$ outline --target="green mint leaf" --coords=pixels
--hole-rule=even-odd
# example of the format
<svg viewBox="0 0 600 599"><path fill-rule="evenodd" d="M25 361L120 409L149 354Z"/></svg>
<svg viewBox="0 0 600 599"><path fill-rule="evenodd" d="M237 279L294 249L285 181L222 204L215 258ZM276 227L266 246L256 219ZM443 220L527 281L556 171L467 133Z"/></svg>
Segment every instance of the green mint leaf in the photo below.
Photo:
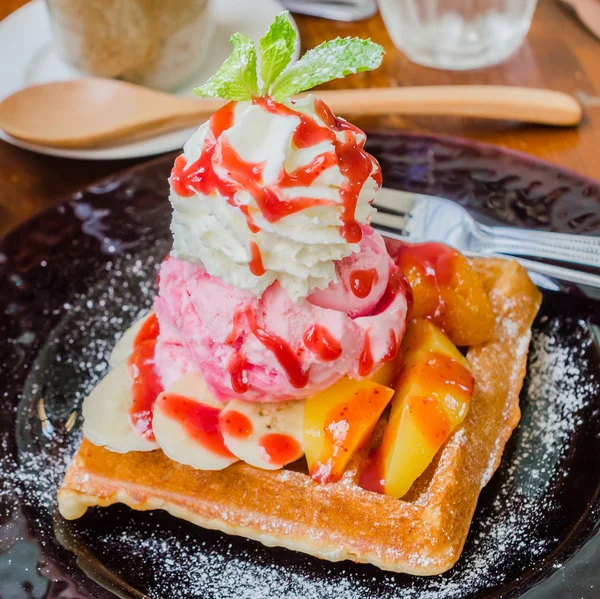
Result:
<svg viewBox="0 0 600 599"><path fill-rule="evenodd" d="M260 73L263 83L263 93L268 93L271 84L285 68L289 63L294 52L296 37L296 32L292 26L289 19L289 12L286 11L279 14L271 25L267 33L259 42L260 56Z"/></svg>
<svg viewBox="0 0 600 599"><path fill-rule="evenodd" d="M271 85L271 95L276 100L282 100L290 96L336 78L342 78L349 74L375 69L381 64L384 52L381 46L371 41L358 38L338 38L321 44L308 52L298 61L288 66Z"/></svg>
<svg viewBox="0 0 600 599"><path fill-rule="evenodd" d="M244 101L260 95L257 78L257 58L255 46L251 39L240 33L234 33L229 40L233 47L232 53L213 76L202 86L193 90L193 94L205 97L217 97L227 100Z"/></svg>

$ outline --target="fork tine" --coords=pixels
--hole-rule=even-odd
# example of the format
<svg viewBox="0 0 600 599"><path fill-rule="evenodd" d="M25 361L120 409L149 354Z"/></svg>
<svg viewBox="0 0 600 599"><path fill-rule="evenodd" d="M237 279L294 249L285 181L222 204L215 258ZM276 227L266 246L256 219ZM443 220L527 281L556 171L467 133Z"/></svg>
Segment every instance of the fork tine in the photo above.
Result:
<svg viewBox="0 0 600 599"><path fill-rule="evenodd" d="M373 228L392 238L400 239L407 236L405 229L409 217L393 214L389 214L382 212L378 212L373 215L371 222Z"/></svg>
<svg viewBox="0 0 600 599"><path fill-rule="evenodd" d="M414 204L414 200L411 193L385 188L381 188L375 197L373 204L377 209L391 214L404 215L408 215L411 209Z"/></svg>

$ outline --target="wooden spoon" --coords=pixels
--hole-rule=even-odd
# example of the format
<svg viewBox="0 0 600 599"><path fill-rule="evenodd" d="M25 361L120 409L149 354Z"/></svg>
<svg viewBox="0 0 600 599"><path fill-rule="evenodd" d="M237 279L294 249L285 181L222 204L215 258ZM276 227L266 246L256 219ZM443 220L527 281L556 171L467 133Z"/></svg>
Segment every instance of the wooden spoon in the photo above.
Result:
<svg viewBox="0 0 600 599"><path fill-rule="evenodd" d="M32 143L59 148L86 148L119 143L199 124L222 105L224 101L176 96L116 80L95 78L88 78L39 85L26 88L6 98L0 105L0 127L14 137ZM498 86L432 86L376 89L355 89L315 92L338 114L379 115L383 114L418 115L444 115L501 119L566 126L579 124L582 109L574 98L563 93L547 90Z"/></svg>

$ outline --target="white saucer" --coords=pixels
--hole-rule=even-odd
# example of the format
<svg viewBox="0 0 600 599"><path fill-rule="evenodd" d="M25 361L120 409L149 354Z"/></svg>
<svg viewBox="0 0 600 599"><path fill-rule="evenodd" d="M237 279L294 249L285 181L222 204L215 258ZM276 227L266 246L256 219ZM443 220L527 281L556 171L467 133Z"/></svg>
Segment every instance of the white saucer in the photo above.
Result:
<svg viewBox="0 0 600 599"><path fill-rule="evenodd" d="M73 79L82 76L60 60L53 51L50 36L50 25L47 9L43 0L33 0L0 22L0 55L3 63L0 79L0 100L9 95L29 85L52 81ZM230 53L229 37L236 31L241 31L257 42L264 34L276 15L284 9L277 0L214 0L211 4L213 27L213 37L208 55L197 73L176 92L180 95L189 95L192 88L201 84L211 76ZM180 149L196 128L188 128L149 139L107 148L83 150L47 148L15 139L0 129L0 138L19 147L54 156L96 160L133 158L152 155Z"/></svg>

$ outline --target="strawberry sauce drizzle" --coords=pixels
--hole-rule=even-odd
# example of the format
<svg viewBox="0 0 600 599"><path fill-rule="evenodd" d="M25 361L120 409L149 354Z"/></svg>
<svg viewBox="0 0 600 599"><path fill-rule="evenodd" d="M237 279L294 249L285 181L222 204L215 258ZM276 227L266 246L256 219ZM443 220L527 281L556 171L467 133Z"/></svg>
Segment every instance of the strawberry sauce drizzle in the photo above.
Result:
<svg viewBox="0 0 600 599"><path fill-rule="evenodd" d="M378 280L378 274L376 269L366 269L362 270L355 270L350 273L350 288L353 294L357 297L363 299L369 296L373 286Z"/></svg>
<svg viewBox="0 0 600 599"><path fill-rule="evenodd" d="M431 280L431 283L437 287L449 285L456 271L456 261L458 252L444 244L435 242L417 243L410 243L399 241L395 241L389 248L391 256L395 263L402 269L415 265L419 267L425 277Z"/></svg>
<svg viewBox="0 0 600 599"><path fill-rule="evenodd" d="M152 429L152 409L156 399L163 389L162 384L155 369L154 355L159 331L159 324L155 314L151 314L144 322L135 338L132 352L128 360L128 368L132 383L131 384L132 403L129 413L131 423L140 435L149 441L156 441Z"/></svg>
<svg viewBox="0 0 600 599"><path fill-rule="evenodd" d="M365 331L363 346L359 357L359 361L358 372L361 377L365 377L369 375L373 369L374 363L373 357L371 351L371 346L370 337L368 331Z"/></svg>
<svg viewBox="0 0 600 599"><path fill-rule="evenodd" d="M385 479L383 469L383 463L377 452L374 452L367 460L365 467L359 479L359 486L368 491L384 494Z"/></svg>
<svg viewBox="0 0 600 599"><path fill-rule="evenodd" d="M452 430L452 425L447 412L443 405L443 398L452 395L460 397L463 401L470 402L474 391L474 377L468 369L445 354L432 351L423 369L419 372L419 380L431 395L425 396L409 396L405 398L405 410L410 413L411 420L421 433L425 442L437 451ZM385 482L384 461L391 448L384 435L383 444L370 455L360 478L359 485L366 490L385 494ZM397 389L402 386L404 378L408 376L408 371L404 370L396 384Z"/></svg>
<svg viewBox="0 0 600 599"><path fill-rule="evenodd" d="M230 357L227 364L227 369L230 375L232 388L236 393L241 394L245 393L249 388L247 373L249 363L245 355L241 349L237 349ZM235 311L232 321L232 327L228 335L225 339L225 344L232 346L236 345L241 333L242 322L245 316L245 312L239 309Z"/></svg>
<svg viewBox="0 0 600 599"><path fill-rule="evenodd" d="M241 350L234 353L230 358L227 364L227 369L230 375L231 385L234 392L240 394L245 393L249 388L247 373L249 362L244 354Z"/></svg>
<svg viewBox="0 0 600 599"><path fill-rule="evenodd" d="M219 192L223 197L232 198L234 193L233 187L228 183L221 180L216 174L212 164L212 160L216 147L217 140L225 130L229 129L233 125L235 102L230 102L213 114L209 121L209 131L204 141L204 145L200 157L192 164L188 165L183 155L177 157L171 174L171 182L174 192L183 197L192 197L195 191L208 195L214 191Z"/></svg>
<svg viewBox="0 0 600 599"><path fill-rule="evenodd" d="M315 110L323 125L310 115L306 115L267 97L254 99L253 103L274 114L297 117L301 122L294 132L292 141L296 148L309 148L323 142L331 142L334 150L317 155L309 164L289 173L283 169L275 185L265 185L263 179L264 164L245 162L223 137L220 141L218 158L230 181L222 181L215 172L213 161L217 147L217 139L234 124L235 103L229 103L212 116L200 157L194 163L187 165L184 155L176 158L170 181L176 194L189 198L196 192L208 195L216 192L243 213L250 231L255 233L260 230L255 224L248 206L238 204L235 199L236 190L245 190L252 196L264 218L271 223L302 210L319 205L336 205L335 201L312 198L283 199L281 190L292 187L309 187L324 170L337 164L345 180L339 195L343 202L340 233L348 243L359 243L362 237L362 230L355 217L360 189L371 175L379 186L381 182L381 170L377 161L364 150L365 134L358 128L333 114L323 101L315 99ZM303 388L308 383L308 372L303 369L300 359L285 341L257 326L253 314L247 310L249 324L253 333L276 357L294 388ZM309 337L310 349L326 360L336 359L339 343L324 329L325 334L313 332ZM247 365L244 355L235 353L228 366L234 391L242 393L248 388L244 375ZM250 271L256 276L261 276L265 271L259 249L255 242L250 242ZM360 362L360 369L368 374L373 366L369 340L366 336ZM362 280L353 288L356 293L369 293L373 283ZM225 343L232 344L237 340L235 320L234 326ZM339 141L336 132L349 132Z"/></svg>
<svg viewBox="0 0 600 599"><path fill-rule="evenodd" d="M276 335L267 332L257 324L252 308L248 307L246 311L246 315L249 326L254 335L268 350L272 352L284 371L291 385L296 388L303 388L307 385L309 378L309 371L303 369L302 363L298 356L286 341Z"/></svg>
<svg viewBox="0 0 600 599"><path fill-rule="evenodd" d="M220 427L223 434L234 439L241 440L247 439L252 435L253 429L252 422L243 414L235 410L229 410L221 413L219 420Z"/></svg>
<svg viewBox="0 0 600 599"><path fill-rule="evenodd" d="M258 98L253 101L269 112L300 118L300 123L295 132L292 142L299 148L311 147L326 140L334 145L333 157L337 163L346 182L340 191L340 195L343 202L341 235L348 243L359 243L362 237L362 231L355 217L359 194L362 187L371 174L377 183L381 186L381 170L377 161L364 150L364 134L361 130L344 120L335 116L323 101L315 99L315 111L325 126L319 125L315 119L276 102L270 98ZM337 140L336 131L349 131L348 139L344 141ZM356 138L359 135L363 137L358 143Z"/></svg>
<svg viewBox="0 0 600 599"><path fill-rule="evenodd" d="M337 164L346 181L339 192L343 203L341 234L348 243L359 243L362 237L362 231L355 217L360 190L370 175L381 186L381 170L377 161L364 150L364 133L353 125L335 116L322 100L315 100L315 111L325 126L319 124L313 117L294 110L267 97L253 99L254 103L270 113L300 118L300 123L293 135L293 144L298 148L309 148L323 142L331 142L334 151L320 154L308 165L289 173L282 169L279 179L274 185L265 186L262 176L264 164L245 162L225 140L221 139L221 164L234 183L220 179L214 171L213 159L217 138L233 125L235 103L229 103L212 115L209 124L209 128L200 157L193 163L188 165L183 155L176 158L171 177L173 191L183 197L191 197L195 191L207 195L216 191L232 205L241 210L251 232L256 233L259 229L255 224L247 206L237 205L234 196L238 189L246 190L251 194L264 218L270 222L275 222L294 213L314 206L336 204L332 201L314 198L297 198L286 200L282 198L281 189L310 186L323 171ZM336 134L340 131L348 131L344 141L338 140Z"/></svg>
<svg viewBox="0 0 600 599"><path fill-rule="evenodd" d="M278 185L282 188L301 187L309 187L323 171L333 166L337 163L334 153L325 153L315 157L311 163L305 167L300 167L290 173L284 170Z"/></svg>
<svg viewBox="0 0 600 599"><path fill-rule="evenodd" d="M240 330L245 314L246 313L242 310L237 309L234 313L232 321L232 327L230 332L225 339L225 344L229 345L233 345L238 339L240 335Z"/></svg>
<svg viewBox="0 0 600 599"><path fill-rule="evenodd" d="M202 404L181 395L169 393L163 395L161 400L164 413L185 428L189 436L197 443L212 453L225 458L234 458L233 454L226 448L219 425L219 417L220 409Z"/></svg>
<svg viewBox="0 0 600 599"><path fill-rule="evenodd" d="M249 211L248 206L244 205L236 205L231 199L227 201L232 205L237 206L244 216L246 220L247 225L250 232L255 234L259 232L260 228L256 226Z"/></svg>
<svg viewBox="0 0 600 599"><path fill-rule="evenodd" d="M425 397L414 396L406 398L406 405L405 409L411 414L416 426L419 428L427 444L435 448L439 447L450 433L451 429L451 423L445 411L438 398L426 396Z"/></svg>
<svg viewBox="0 0 600 599"><path fill-rule="evenodd" d="M348 141L341 142L334 136L333 142L340 170L346 181L340 193L343 203L341 236L350 243L359 243L362 237L360 226L355 219L355 213L360 191L368 178L372 176L379 188L382 182L381 169L377 160L364 150L365 135L359 128L341 118L335 116L326 104L318 98L315 102L315 110L326 126L335 131L349 131ZM364 138L357 144L357 136Z"/></svg>
<svg viewBox="0 0 600 599"><path fill-rule="evenodd" d="M257 277L261 276L266 272L263 263L261 252L259 247L254 241L250 241L249 243L251 255L251 259L249 263L249 268L251 273Z"/></svg>
<svg viewBox="0 0 600 599"><path fill-rule="evenodd" d="M281 467L300 458L303 454L303 450L297 441L292 437L288 435L276 433L271 433L263 436L259 441L258 446L259 450L263 458L268 462L274 466Z"/></svg>
<svg viewBox="0 0 600 599"><path fill-rule="evenodd" d="M391 329L388 336L387 345L387 349L386 354L382 357L382 361L385 362L392 361L395 357L397 353L398 349L398 343L395 331Z"/></svg>
<svg viewBox="0 0 600 599"><path fill-rule="evenodd" d="M269 222L276 222L285 217L307 208L319 205L330 205L331 201L312 198L295 198L291 200L281 199L279 192L278 185L265 186L262 178L263 164L256 164L247 162L241 159L237 153L223 138L221 144L221 158L223 168L227 170L229 176L237 184L232 187L233 192L237 188L246 190L253 198L258 206L263 217ZM234 202L232 194L230 203Z"/></svg>
<svg viewBox="0 0 600 599"><path fill-rule="evenodd" d="M339 358L342 353L342 349L341 345L324 326L314 324L304 334L303 339L305 346L313 353L318 356L324 361L333 361Z"/></svg>
<svg viewBox="0 0 600 599"><path fill-rule="evenodd" d="M405 296L407 301L408 313L410 313L413 301L412 292L410 285L399 268L395 267L389 273L388 283L383 295L373 310L371 315L375 315L383 313L390 305L394 300L397 294L401 292Z"/></svg>

